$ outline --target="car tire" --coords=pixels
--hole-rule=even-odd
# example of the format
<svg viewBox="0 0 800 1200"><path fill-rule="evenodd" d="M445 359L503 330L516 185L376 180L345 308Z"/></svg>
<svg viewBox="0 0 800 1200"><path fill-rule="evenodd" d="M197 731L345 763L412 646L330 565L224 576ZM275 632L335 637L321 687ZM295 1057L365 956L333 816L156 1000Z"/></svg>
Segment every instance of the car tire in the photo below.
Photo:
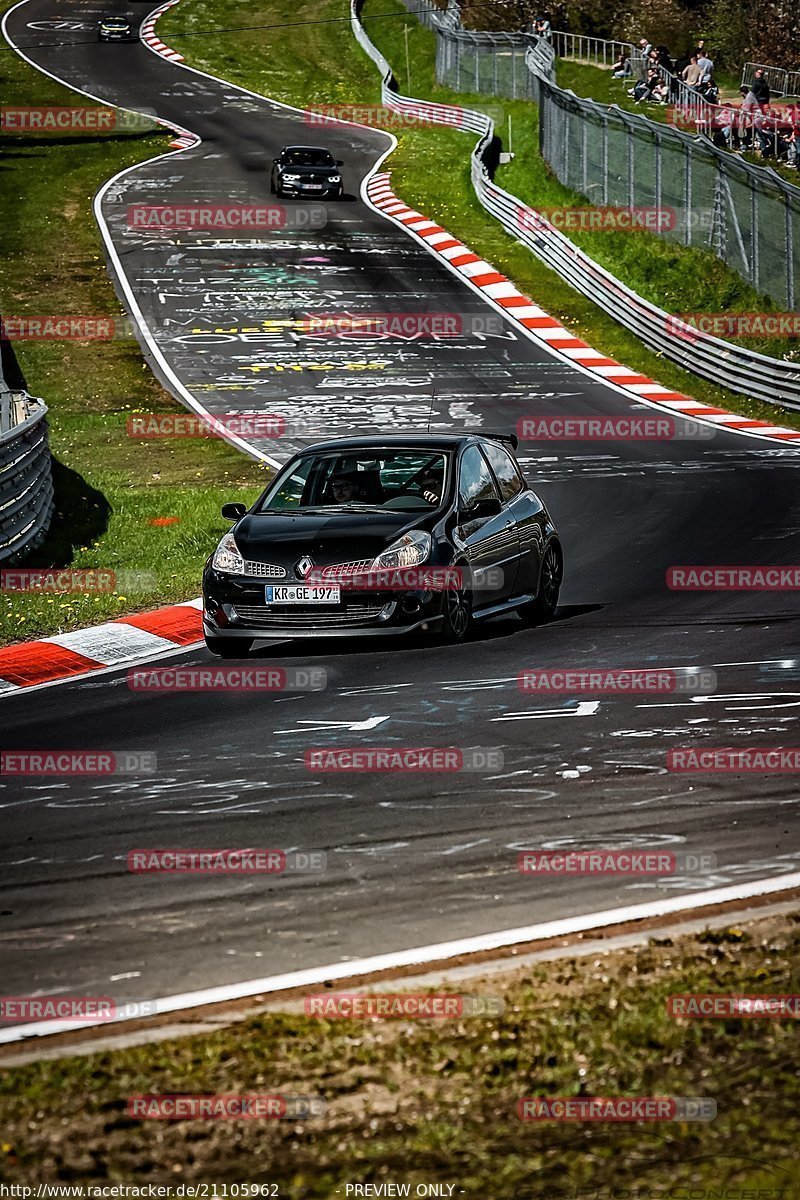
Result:
<svg viewBox="0 0 800 1200"><path fill-rule="evenodd" d="M221 638L205 635L205 644L210 653L218 657L228 659L243 658L248 656L253 644L253 639L243 639Z"/></svg>
<svg viewBox="0 0 800 1200"><path fill-rule="evenodd" d="M541 566L538 591L535 599L521 608L519 613L528 624L535 625L551 620L556 612L563 575L563 554L559 543L554 538L546 546Z"/></svg>
<svg viewBox="0 0 800 1200"><path fill-rule="evenodd" d="M447 643L456 644L466 641L471 631L473 622L473 604L471 588L466 583L461 588L446 588L443 598L443 615L441 627L441 636ZM456 563L456 568L461 570L465 580L470 571L466 563Z"/></svg>

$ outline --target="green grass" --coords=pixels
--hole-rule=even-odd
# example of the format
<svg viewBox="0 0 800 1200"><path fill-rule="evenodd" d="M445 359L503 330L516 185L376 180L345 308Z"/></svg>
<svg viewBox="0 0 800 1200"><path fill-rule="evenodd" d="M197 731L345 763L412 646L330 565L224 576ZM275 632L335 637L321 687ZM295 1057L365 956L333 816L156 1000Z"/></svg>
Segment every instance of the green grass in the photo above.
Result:
<svg viewBox="0 0 800 1200"><path fill-rule="evenodd" d="M16 341L13 347L30 392L48 403L58 512L45 545L27 558L24 566L59 566L129 572L125 588L95 595L0 594L0 642L53 634L127 612L197 596L202 560L227 525L218 514L222 500L256 495L264 474L257 465L220 441L134 440L126 435L125 420L133 412L184 412L158 385L133 339L97 342ZM3 182L0 192L0 311L4 316L58 314L121 317L122 312L109 277L91 204L98 187L120 169L166 151L170 136L157 133L0 136ZM0 84L4 105L82 105L83 98L45 78L6 48L0 59ZM151 519L178 517L170 526L151 526Z"/></svg>
<svg viewBox="0 0 800 1200"><path fill-rule="evenodd" d="M792 1199L800 1194L797 1029L792 1019L674 1019L667 1014L667 996L688 993L797 993L800 989L800 916L766 918L741 928L673 939L656 936L647 946L580 959L565 959L443 990L501 998L502 1016L423 1021L323 1020L300 1015L265 1014L203 1036L8 1069L0 1074L0 1181L165 1184L270 1182L285 1200L343 1197L345 1183L411 1183L454 1184L454 1195L512 1200L584 1196L597 1200L615 1196ZM523 1124L515 1114L520 1096L699 1096L716 1100L718 1117L710 1122ZM311 1121L139 1121L125 1114L128 1095L260 1093L320 1096L328 1106L324 1117Z"/></svg>
<svg viewBox="0 0 800 1200"><path fill-rule="evenodd" d="M447 129L419 128L398 133L398 148L387 162L395 191L407 202L443 224L579 336L617 360L699 400L758 419L776 421L775 407L726 391L679 368L646 347L593 304L577 293L490 218L475 199L469 175L469 156L474 136ZM159 34L197 66L289 103L376 103L379 97L378 73L350 35L343 0L296 4L278 0L267 10L249 10L246 20L235 0L185 0L160 19ZM533 206L549 204L585 205L585 200L556 181L538 154L535 132L536 107L528 102L503 100L452 92L435 84L434 36L397 4L387 0L377 10L382 16L371 20L369 4L364 14L365 28L396 70L401 89L417 96L473 107L503 108L498 126L505 131L510 114L515 161L498 172L497 181ZM673 312L762 311L775 307L710 253L679 247L647 233L578 233L574 239L607 268L666 309ZM779 423L800 429L800 415L779 410ZM779 347L775 339L746 343L774 356ZM405 26L408 30L411 81L405 80ZM200 31L237 27L237 31L194 36ZM269 29L241 28L264 23ZM796 343L789 344L788 352L797 353Z"/></svg>

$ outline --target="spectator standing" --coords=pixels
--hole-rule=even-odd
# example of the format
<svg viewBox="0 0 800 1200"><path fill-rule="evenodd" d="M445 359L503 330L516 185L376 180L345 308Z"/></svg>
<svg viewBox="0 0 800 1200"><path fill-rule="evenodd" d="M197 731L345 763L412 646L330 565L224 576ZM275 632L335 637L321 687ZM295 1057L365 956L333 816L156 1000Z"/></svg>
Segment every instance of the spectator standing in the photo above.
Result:
<svg viewBox="0 0 800 1200"><path fill-rule="evenodd" d="M714 64L704 49L698 57L697 61L702 73L699 86L702 86L711 82L713 76Z"/></svg>
<svg viewBox="0 0 800 1200"><path fill-rule="evenodd" d="M700 82L702 77L702 69L698 63L697 54L692 54L689 65L685 67L681 75L684 82L691 88L696 88Z"/></svg>
<svg viewBox="0 0 800 1200"><path fill-rule="evenodd" d="M753 82L750 89L762 109L770 104L771 98L771 92L765 75L763 69L759 68L755 72Z"/></svg>

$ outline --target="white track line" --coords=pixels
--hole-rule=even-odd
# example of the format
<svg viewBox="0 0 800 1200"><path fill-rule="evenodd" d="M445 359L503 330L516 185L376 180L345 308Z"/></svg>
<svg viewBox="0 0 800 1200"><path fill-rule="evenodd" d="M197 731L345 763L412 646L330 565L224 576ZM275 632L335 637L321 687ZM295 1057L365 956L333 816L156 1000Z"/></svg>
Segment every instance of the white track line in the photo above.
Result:
<svg viewBox="0 0 800 1200"><path fill-rule="evenodd" d="M527 926L358 959L354 959L274 976L167 996L155 1001L157 1015L222 1003L410 966L414 966L545 939L552 939L592 929L617 925L793 889L800 887L800 872L743 883L688 896L676 897ZM67 1032L81 1028L107 1027L125 1024L128 1018L104 1022L51 1020L16 1026L0 1031L0 1044L11 1044L25 1039ZM81 990L64 988L65 995Z"/></svg>

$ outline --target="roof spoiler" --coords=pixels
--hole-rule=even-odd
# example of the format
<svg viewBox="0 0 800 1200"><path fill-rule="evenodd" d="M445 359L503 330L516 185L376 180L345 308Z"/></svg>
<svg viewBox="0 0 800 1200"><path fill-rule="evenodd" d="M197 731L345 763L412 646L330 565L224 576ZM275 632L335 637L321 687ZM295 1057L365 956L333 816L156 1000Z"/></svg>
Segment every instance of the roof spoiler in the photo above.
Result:
<svg viewBox="0 0 800 1200"><path fill-rule="evenodd" d="M489 432L482 429L479 435L491 440L495 440L509 444L515 452L519 445L519 439L517 435L512 433Z"/></svg>

